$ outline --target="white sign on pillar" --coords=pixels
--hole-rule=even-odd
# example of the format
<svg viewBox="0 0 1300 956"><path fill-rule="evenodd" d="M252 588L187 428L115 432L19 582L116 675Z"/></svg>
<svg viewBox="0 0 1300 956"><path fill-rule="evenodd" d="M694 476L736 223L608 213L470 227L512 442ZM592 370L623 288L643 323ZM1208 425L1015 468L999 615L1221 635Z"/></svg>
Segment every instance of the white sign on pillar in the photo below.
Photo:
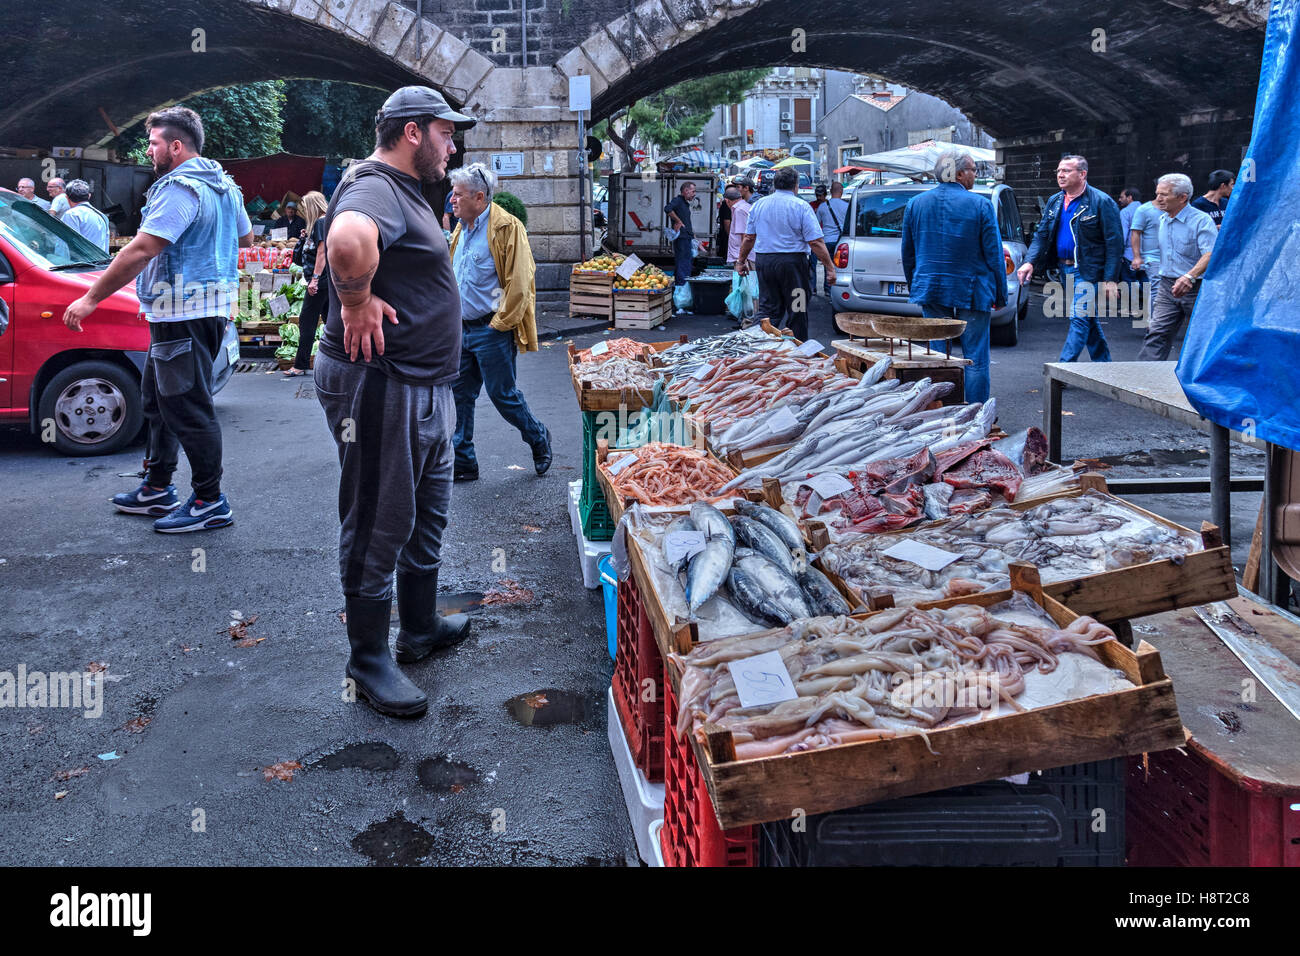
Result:
<svg viewBox="0 0 1300 956"><path fill-rule="evenodd" d="M573 112L583 112L591 109L591 79L589 75L577 75L569 78L569 109Z"/></svg>

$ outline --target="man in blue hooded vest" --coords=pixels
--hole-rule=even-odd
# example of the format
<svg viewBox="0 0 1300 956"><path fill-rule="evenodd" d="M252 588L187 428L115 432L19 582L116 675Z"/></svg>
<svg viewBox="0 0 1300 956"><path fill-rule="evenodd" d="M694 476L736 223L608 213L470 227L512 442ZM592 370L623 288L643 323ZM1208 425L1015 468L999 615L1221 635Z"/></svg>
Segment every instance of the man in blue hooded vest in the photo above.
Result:
<svg viewBox="0 0 1300 956"><path fill-rule="evenodd" d="M222 472L222 436L212 400L212 367L221 346L224 327L238 296L238 247L252 245L252 231L239 188L217 163L201 156L204 134L200 118L192 109L176 106L155 112L145 121L149 136L148 155L159 178L148 191L138 234L118 255L87 293L67 308L63 322L76 332L102 301L135 278L136 292L150 328L151 343L142 378L143 410L148 426L144 479L137 490L117 495L111 501L120 512L157 516L153 526L158 532L175 533L224 527L234 522L231 508L220 488ZM190 462L193 493L181 507L172 480L181 447Z"/></svg>

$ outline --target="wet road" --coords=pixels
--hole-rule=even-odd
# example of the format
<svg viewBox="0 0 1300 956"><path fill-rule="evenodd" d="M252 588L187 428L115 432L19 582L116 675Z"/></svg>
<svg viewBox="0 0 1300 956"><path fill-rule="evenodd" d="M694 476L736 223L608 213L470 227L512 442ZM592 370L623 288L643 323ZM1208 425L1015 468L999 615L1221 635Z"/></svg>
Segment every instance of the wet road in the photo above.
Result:
<svg viewBox="0 0 1300 956"><path fill-rule="evenodd" d="M555 435L555 465L544 479L534 476L527 447L481 397L477 418L482 479L456 486L441 583L449 599L463 604L494 590L508 602L472 607L473 636L466 644L407 669L432 701L426 718L394 721L342 698L346 646L337 576L337 459L310 385L258 370L237 374L217 399L226 441L225 488L237 516L234 527L196 536L153 534L146 518L114 514L106 499L134 485L140 449L102 459L56 457L20 431L0 432L0 467L6 499L0 541L0 672L102 670L103 714L89 718L68 709L0 709L0 860L4 864L625 864L637 860L606 738L604 694L613 668L605 651L601 594L583 589L566 504L566 483L581 476L581 424L565 371L564 343L579 320L543 317L544 350L520 360L520 380L534 410ZM1116 476L1206 474L1205 436L1147 414L1067 389L1066 456L1113 456ZM1043 319L1036 305L1015 349L994 349L993 386L1007 431L1041 422L1041 363L1056 359L1065 321ZM1207 495L1141 499L1140 504L1194 527L1209 513ZM633 334L648 341L730 328L722 318L684 317L663 331ZM1259 498L1245 494L1234 499L1238 564L1243 561ZM1141 333L1114 319L1105 326L1116 358L1135 357ZM816 298L811 333L824 343L833 338L825 298ZM1234 445L1234 472L1259 473L1262 455ZM589 326L571 338L581 347L602 337ZM189 484L184 463L176 483Z"/></svg>

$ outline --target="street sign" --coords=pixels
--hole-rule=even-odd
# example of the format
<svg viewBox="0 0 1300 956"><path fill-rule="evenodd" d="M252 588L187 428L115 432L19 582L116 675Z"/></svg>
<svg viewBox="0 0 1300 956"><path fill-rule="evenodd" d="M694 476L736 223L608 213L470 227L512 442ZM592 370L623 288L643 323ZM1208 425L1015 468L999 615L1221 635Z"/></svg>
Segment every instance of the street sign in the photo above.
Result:
<svg viewBox="0 0 1300 956"><path fill-rule="evenodd" d="M580 112L591 109L591 77L586 75L569 76L569 111Z"/></svg>
<svg viewBox="0 0 1300 956"><path fill-rule="evenodd" d="M523 174L524 156L523 152L514 152L510 153L492 153L490 157L490 167L497 176L504 177L519 176Z"/></svg>
<svg viewBox="0 0 1300 956"><path fill-rule="evenodd" d="M637 149L632 153L632 158L635 163L639 163L644 162L647 158L647 153L642 149Z"/></svg>

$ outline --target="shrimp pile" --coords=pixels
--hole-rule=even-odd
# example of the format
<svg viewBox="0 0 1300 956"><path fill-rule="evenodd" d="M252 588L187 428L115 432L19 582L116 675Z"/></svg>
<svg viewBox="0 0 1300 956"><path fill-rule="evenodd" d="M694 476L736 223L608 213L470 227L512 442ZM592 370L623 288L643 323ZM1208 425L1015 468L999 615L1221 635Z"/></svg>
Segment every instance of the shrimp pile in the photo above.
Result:
<svg viewBox="0 0 1300 956"><path fill-rule="evenodd" d="M625 337L607 340L608 349L594 356L591 349L583 349L576 352L574 356L574 364L585 363L599 364L616 357L620 357L628 359L639 359L643 353L643 343Z"/></svg>
<svg viewBox="0 0 1300 956"><path fill-rule="evenodd" d="M793 404L824 391L850 387L854 380L837 372L831 358L801 357L773 351L762 351L745 356L721 358L712 363L708 371L699 378L676 376L668 389L669 397L679 402L689 400L691 412L718 428L781 404Z"/></svg>
<svg viewBox="0 0 1300 956"><path fill-rule="evenodd" d="M694 448L658 442L653 442L623 455L633 455L636 461L618 467L624 456L610 460L606 467L613 488L621 498L649 505L678 505L692 503L709 498L734 477L731 472L701 451Z"/></svg>
<svg viewBox="0 0 1300 956"><path fill-rule="evenodd" d="M573 364L573 373L578 380L598 389L622 389L653 390L655 383L655 378L644 363L619 356L607 359L603 356L598 356L596 361Z"/></svg>
<svg viewBox="0 0 1300 956"><path fill-rule="evenodd" d="M1062 630L1042 620L1038 624L972 604L942 609L895 608L866 618L820 617L795 622L781 630L702 643L684 657L671 655L683 671L677 727L680 739L693 727L698 736L704 724L717 724L731 731L738 759L749 759L905 734L920 734L929 746L927 731L946 726L965 716L988 714L1003 704L1018 712L1026 709L1014 700L1025 688L1026 670L1052 673L1064 654L1082 654L1101 661L1093 646L1115 639L1113 631L1089 617L1079 617ZM779 703L743 708L726 663L777 650L799 696Z"/></svg>

